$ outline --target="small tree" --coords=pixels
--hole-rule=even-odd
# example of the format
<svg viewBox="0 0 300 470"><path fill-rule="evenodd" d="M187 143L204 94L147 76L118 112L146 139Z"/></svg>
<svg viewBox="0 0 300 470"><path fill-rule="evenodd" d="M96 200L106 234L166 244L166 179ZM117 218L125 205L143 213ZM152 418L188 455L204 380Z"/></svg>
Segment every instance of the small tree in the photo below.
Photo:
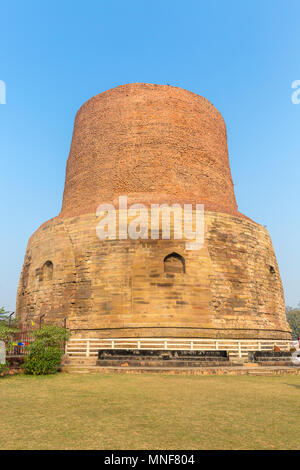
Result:
<svg viewBox="0 0 300 470"><path fill-rule="evenodd" d="M17 318L13 315L12 314L13 312L8 311L3 307L1 307L0 310L0 325L11 326L9 327L17 328L18 326L18 322Z"/></svg>
<svg viewBox="0 0 300 470"><path fill-rule="evenodd" d="M293 339L298 339L299 335L300 337L300 304L298 304L299 306L298 308L286 307L286 312L287 320L289 324L292 331L292 335Z"/></svg>
<svg viewBox="0 0 300 470"><path fill-rule="evenodd" d="M70 338L70 333L63 328L52 325L45 325L40 330L36 330L33 332L34 340L27 348L29 352L25 359L25 373L35 375L43 375L56 373L60 365L63 353L63 349L64 343Z"/></svg>
<svg viewBox="0 0 300 470"><path fill-rule="evenodd" d="M5 310L4 306L3 308L2 306L0 309L0 325L7 325L8 327L9 320L9 316L10 312Z"/></svg>
<svg viewBox="0 0 300 470"><path fill-rule="evenodd" d="M4 309L4 307L0 308L0 340L5 342L7 352L11 350L13 337L16 331L15 329L9 327L9 312ZM8 363L4 364L0 364L0 374L2 374L6 372L9 368Z"/></svg>
<svg viewBox="0 0 300 470"><path fill-rule="evenodd" d="M6 349L9 350L11 350L13 337L17 330L13 328L8 327L6 322L4 322L0 321L0 340L4 341L6 344Z"/></svg>

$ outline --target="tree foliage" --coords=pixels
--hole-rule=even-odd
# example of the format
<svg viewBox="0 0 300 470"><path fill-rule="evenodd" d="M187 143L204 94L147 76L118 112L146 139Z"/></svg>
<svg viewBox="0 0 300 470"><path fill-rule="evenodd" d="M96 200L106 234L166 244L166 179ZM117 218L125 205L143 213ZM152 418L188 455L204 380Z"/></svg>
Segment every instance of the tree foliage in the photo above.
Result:
<svg viewBox="0 0 300 470"><path fill-rule="evenodd" d="M12 341L13 335L15 334L16 330L12 328L10 328L4 324L1 324L0 322L0 340L4 341L6 344Z"/></svg>
<svg viewBox="0 0 300 470"><path fill-rule="evenodd" d="M3 324L8 326L9 320L9 316L10 312L5 310L4 306L3 308L2 306L0 309L0 325L4 325Z"/></svg>
<svg viewBox="0 0 300 470"><path fill-rule="evenodd" d="M4 307L0 307L0 341L4 341L6 346L6 350L8 351L11 349L13 337L16 330L12 328L9 327L9 316L10 312L6 311ZM0 375L4 374L8 371L9 367L8 363L4 363L6 364L0 364Z"/></svg>
<svg viewBox="0 0 300 470"><path fill-rule="evenodd" d="M287 320L289 324L292 331L292 335L293 339L298 339L299 336L300 338L300 305L299 303L297 308L288 307L286 308L286 312Z"/></svg>
<svg viewBox="0 0 300 470"><path fill-rule="evenodd" d="M9 322L8 321L8 316L9 312L5 312L4 308L1 308L0 311L0 340L5 342L6 344L6 349L9 350L11 349L13 337L17 330L8 326Z"/></svg>

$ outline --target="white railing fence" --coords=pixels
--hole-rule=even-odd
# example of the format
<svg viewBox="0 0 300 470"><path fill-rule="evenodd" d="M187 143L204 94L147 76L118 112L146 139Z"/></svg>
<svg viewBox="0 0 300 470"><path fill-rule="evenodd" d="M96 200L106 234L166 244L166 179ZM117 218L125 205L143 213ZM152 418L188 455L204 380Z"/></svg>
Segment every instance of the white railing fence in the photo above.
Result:
<svg viewBox="0 0 300 470"><path fill-rule="evenodd" d="M105 339L87 338L83 339L79 338L71 338L66 344L66 354L71 357L96 357L100 349L134 349L149 350L153 349L176 350L226 350L230 356L242 358L248 356L248 352L255 351L272 351L276 345L280 350L287 351L292 347L292 342L288 340L253 340L221 339L204 339L166 338L121 338Z"/></svg>

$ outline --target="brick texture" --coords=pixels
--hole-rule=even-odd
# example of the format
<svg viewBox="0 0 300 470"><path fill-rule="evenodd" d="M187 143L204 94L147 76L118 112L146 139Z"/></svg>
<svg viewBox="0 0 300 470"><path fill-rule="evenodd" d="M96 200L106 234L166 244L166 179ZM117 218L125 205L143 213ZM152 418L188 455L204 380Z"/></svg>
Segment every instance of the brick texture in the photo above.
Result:
<svg viewBox="0 0 300 470"><path fill-rule="evenodd" d="M204 203L207 209L219 211L237 215L237 207L229 164L225 123L221 115L208 100L191 92L174 87L148 84L129 84L112 89L94 97L82 106L76 116L72 143L67 165L66 178L61 218L95 212L98 205L102 202L113 202L121 194L127 194L130 202L153 203L159 202Z"/></svg>

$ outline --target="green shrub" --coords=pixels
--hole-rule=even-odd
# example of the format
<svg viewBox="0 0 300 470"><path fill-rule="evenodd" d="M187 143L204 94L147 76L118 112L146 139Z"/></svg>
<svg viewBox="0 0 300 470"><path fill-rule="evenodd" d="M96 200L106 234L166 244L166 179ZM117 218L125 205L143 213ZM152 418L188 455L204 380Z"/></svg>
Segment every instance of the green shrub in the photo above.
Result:
<svg viewBox="0 0 300 470"><path fill-rule="evenodd" d="M10 328L0 322L0 340L3 340L5 343L10 344L12 340L14 335L17 331L16 329ZM8 347L7 348L8 350Z"/></svg>
<svg viewBox="0 0 300 470"><path fill-rule="evenodd" d="M14 335L18 330L14 329L15 328L10 328L0 321L0 340L4 341L6 346L6 350L8 353L11 349ZM0 372L1 374L1 370Z"/></svg>
<svg viewBox="0 0 300 470"><path fill-rule="evenodd" d="M14 335L17 331L17 330L8 326L8 319L3 319L8 312L4 312L4 308L0 308L0 341L4 341L6 348L6 352L9 352L12 346L12 342ZM5 375L9 370L9 363L6 362L5 364L0 364L0 375Z"/></svg>
<svg viewBox="0 0 300 470"><path fill-rule="evenodd" d="M25 366L24 370L25 374L38 375L42 375L53 374L57 372L61 362L62 352L60 348L53 347L49 347L45 349L31 351L29 355L25 358Z"/></svg>
<svg viewBox="0 0 300 470"><path fill-rule="evenodd" d="M3 364L0 364L0 377L3 373L4 376L6 372L7 373L9 369L9 364L7 363Z"/></svg>
<svg viewBox="0 0 300 470"><path fill-rule="evenodd" d="M300 335L300 303L298 308L287 307L286 312L288 322L292 332L292 335L293 339L297 339Z"/></svg>
<svg viewBox="0 0 300 470"><path fill-rule="evenodd" d="M27 345L28 354L25 359L25 366L24 370L25 374L38 375L55 374L58 370L62 359L64 342L69 339L70 334L65 329L51 325L45 326L40 329L33 332L34 340L28 347Z"/></svg>

